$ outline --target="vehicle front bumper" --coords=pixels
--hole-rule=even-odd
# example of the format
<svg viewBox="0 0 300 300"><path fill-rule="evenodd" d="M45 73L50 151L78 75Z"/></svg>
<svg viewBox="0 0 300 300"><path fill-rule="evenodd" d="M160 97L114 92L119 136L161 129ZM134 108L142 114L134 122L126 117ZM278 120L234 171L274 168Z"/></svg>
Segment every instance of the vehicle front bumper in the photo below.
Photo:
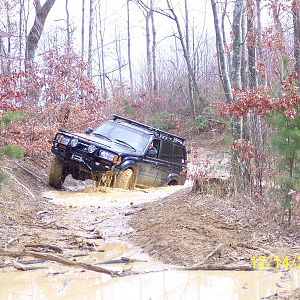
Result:
<svg viewBox="0 0 300 300"><path fill-rule="evenodd" d="M77 151L73 149L66 146L65 149L61 148L55 142L51 148L51 152L65 162L69 169L78 168L83 171L94 174L98 174L105 173L111 171L117 175L120 171L116 166L116 165L111 162L107 161L95 156L94 154L89 154Z"/></svg>

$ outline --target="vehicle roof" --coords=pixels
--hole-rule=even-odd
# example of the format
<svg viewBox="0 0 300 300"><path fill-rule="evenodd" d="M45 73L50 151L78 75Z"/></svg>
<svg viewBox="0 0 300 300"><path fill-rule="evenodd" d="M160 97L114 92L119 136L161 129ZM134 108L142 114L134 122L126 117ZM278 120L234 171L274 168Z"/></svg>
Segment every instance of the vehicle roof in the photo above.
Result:
<svg viewBox="0 0 300 300"><path fill-rule="evenodd" d="M177 144L184 145L185 139L176 135L145 124L123 117L117 115L113 115L113 117L112 121L118 123L120 123L126 126L137 129L144 132L152 135L155 137L160 138L164 140L170 141Z"/></svg>
<svg viewBox="0 0 300 300"><path fill-rule="evenodd" d="M147 134L152 135L153 135L153 132L150 131L146 129L138 127L138 126L124 122L120 121L117 122L113 120L108 120L108 122L120 124L130 128L132 128Z"/></svg>

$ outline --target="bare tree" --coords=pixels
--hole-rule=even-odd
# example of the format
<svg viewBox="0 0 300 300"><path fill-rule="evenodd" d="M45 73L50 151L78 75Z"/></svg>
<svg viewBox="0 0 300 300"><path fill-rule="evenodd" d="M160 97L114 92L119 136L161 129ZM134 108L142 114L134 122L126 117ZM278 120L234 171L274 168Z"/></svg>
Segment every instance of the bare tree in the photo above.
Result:
<svg viewBox="0 0 300 300"><path fill-rule="evenodd" d="M83 60L84 56L84 49L85 43L84 44L85 33L84 35L85 31L85 0L82 0L82 16L81 33L81 56Z"/></svg>
<svg viewBox="0 0 300 300"><path fill-rule="evenodd" d="M200 105L201 103L200 109L200 113L202 112L204 104L204 100L200 95L200 93L197 81L192 66L191 61L185 40L182 31L179 19L173 7L170 2L170 0L165 0L167 1L167 5L170 12L170 14L163 14L170 18L175 22L177 30L179 36L179 40L182 48L183 54L187 67L189 76L190 76L192 84L193 89L195 93L195 94L199 99ZM193 96L190 100L190 108L193 114L195 115L195 109Z"/></svg>
<svg viewBox="0 0 300 300"><path fill-rule="evenodd" d="M117 28L115 28L115 49L117 61L118 66L119 78L119 82L121 89L123 89L123 85L122 70L122 60L121 43L120 32L117 32Z"/></svg>
<svg viewBox="0 0 300 300"><path fill-rule="evenodd" d="M66 16L66 22L67 30L66 28L67 34L67 43L69 49L70 46L70 19L69 14L68 1L70 0L66 0L65 4Z"/></svg>
<svg viewBox="0 0 300 300"><path fill-rule="evenodd" d="M256 40L255 19L255 6L254 2L248 0L247 7L247 29L248 41L247 39L248 45L247 43L248 49L248 54L249 74L249 87L252 89L257 87L257 81L256 60Z"/></svg>
<svg viewBox="0 0 300 300"><path fill-rule="evenodd" d="M237 86L236 87L240 89L242 88L241 75L241 69L242 47L242 26L241 28L242 22L242 18L244 2L243 0L236 0L235 2L233 14L233 22L232 26L233 38L233 44L232 65L232 76L233 84Z"/></svg>
<svg viewBox="0 0 300 300"><path fill-rule="evenodd" d="M298 0L293 0L292 6L293 10L293 18L294 38L294 47L295 71L298 75L299 76L300 72L300 4ZM298 86L300 86L300 77L299 77L298 82Z"/></svg>
<svg viewBox="0 0 300 300"><path fill-rule="evenodd" d="M152 64L153 82L153 90L154 94L157 94L158 90L157 70L156 59L156 31L154 19L153 4L153 0L150 0L151 18L152 36Z"/></svg>
<svg viewBox="0 0 300 300"><path fill-rule="evenodd" d="M55 0L47 0L43 6L41 5L40 0L34 0L34 4L36 13L34 23L27 37L26 42L26 60L32 62L34 58L36 49L37 49L38 45L38 43L42 34L45 22L48 15L55 2Z"/></svg>
<svg viewBox="0 0 300 300"><path fill-rule="evenodd" d="M131 43L130 26L130 9L129 4L130 0L127 0L127 48L128 64L130 80L130 84L131 90L132 92L133 86L133 77L132 70L131 53Z"/></svg>
<svg viewBox="0 0 300 300"><path fill-rule="evenodd" d="M93 22L93 0L90 0L89 5L90 5L89 10L89 35L88 52L88 66L87 71L88 77L92 78L92 42L93 38L92 34Z"/></svg>
<svg viewBox="0 0 300 300"><path fill-rule="evenodd" d="M229 102L233 102L233 96L230 77L229 72L226 61L224 45L223 38L223 36L220 29L218 16L217 9L217 5L216 0L211 0L211 4L214 18L214 23L216 38L216 45L218 56L220 77L222 82L225 95L227 101ZM234 136L237 140L240 136Z"/></svg>

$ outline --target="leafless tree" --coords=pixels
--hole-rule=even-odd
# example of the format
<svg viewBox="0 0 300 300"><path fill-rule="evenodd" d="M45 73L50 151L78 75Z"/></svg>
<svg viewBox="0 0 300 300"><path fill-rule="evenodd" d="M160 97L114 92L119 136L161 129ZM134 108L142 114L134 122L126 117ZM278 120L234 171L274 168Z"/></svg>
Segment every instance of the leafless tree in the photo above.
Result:
<svg viewBox="0 0 300 300"><path fill-rule="evenodd" d="M130 25L130 8L129 4L130 0L127 0L127 48L128 64L129 72L130 82L131 92L133 88L133 75L132 70L131 53L131 42Z"/></svg>
<svg viewBox="0 0 300 300"><path fill-rule="evenodd" d="M26 60L32 62L34 58L36 49L37 49L39 40L40 40L43 30L46 19L49 13L55 2L55 0L47 0L42 7L40 0L34 0L35 12L36 12L35 17L34 23L27 37L26 42Z"/></svg>
<svg viewBox="0 0 300 300"><path fill-rule="evenodd" d="M83 60L84 57L84 53L85 45L84 41L85 35L85 0L82 0L82 16L81 33L81 56Z"/></svg>
<svg viewBox="0 0 300 300"><path fill-rule="evenodd" d="M93 30L92 32L93 24L93 0L90 0L89 5L89 35L88 52L88 64L87 73L90 78L92 78L92 48L93 34L92 36Z"/></svg>
<svg viewBox="0 0 300 300"><path fill-rule="evenodd" d="M67 45L69 49L70 47L70 39L71 41L70 34L70 22L69 9L68 4L69 0L66 0L65 4L66 18L66 23L67 29L66 27L67 35Z"/></svg>
<svg viewBox="0 0 300 300"><path fill-rule="evenodd" d="M295 70L299 77L300 71L300 4L298 0L293 0L292 6L293 8L293 18L294 38L294 52L295 66ZM298 86L300 86L300 79L298 79Z"/></svg>
<svg viewBox="0 0 300 300"><path fill-rule="evenodd" d="M236 0L235 2L233 14L232 30L233 34L233 43L232 66L232 76L233 84L239 89L243 88L242 87L241 76L241 71L242 45L243 41L242 40L242 18L244 6L244 1L242 0Z"/></svg>

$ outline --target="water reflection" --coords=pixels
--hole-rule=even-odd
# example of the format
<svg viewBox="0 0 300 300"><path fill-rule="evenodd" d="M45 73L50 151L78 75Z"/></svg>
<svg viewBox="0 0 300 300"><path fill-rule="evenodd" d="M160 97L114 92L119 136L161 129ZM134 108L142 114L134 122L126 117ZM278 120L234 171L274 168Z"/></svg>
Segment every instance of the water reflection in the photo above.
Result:
<svg viewBox="0 0 300 300"><path fill-rule="evenodd" d="M297 271L293 271L289 277L283 275L283 273L259 272L187 271L165 271L112 279L107 275L103 275L92 272L80 272L76 270L59 266L55 264L49 264L50 270L41 270L24 272L8 270L3 270L0 274L0 282L1 286L0 295L0 299L80 299L140 299L209 299L235 300L239 299L246 300L259 299L273 294L284 289L289 289L293 290L300 286ZM66 272L65 274L51 275L52 270ZM138 268L145 268L145 263L139 263Z"/></svg>

